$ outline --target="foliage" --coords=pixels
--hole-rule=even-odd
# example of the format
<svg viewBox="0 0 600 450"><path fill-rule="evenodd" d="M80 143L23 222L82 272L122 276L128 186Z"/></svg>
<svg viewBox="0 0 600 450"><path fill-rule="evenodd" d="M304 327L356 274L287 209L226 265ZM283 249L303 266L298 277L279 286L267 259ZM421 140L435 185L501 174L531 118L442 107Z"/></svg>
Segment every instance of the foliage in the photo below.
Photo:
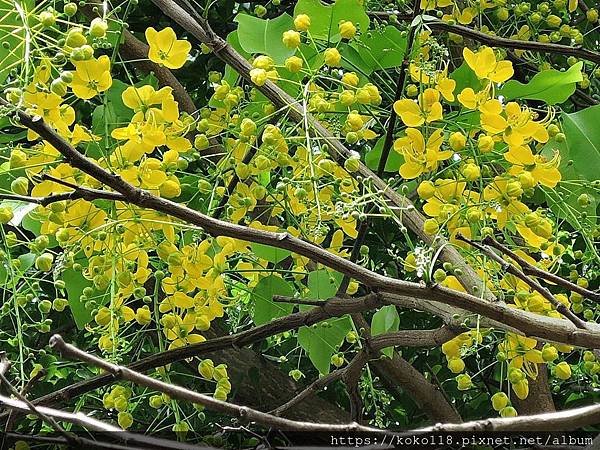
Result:
<svg viewBox="0 0 600 450"><path fill-rule="evenodd" d="M309 0L288 4L272 0L264 7L218 0L199 11L252 67L245 79L152 5L134 0L100 9L91 5L42 1L19 3L0 19L0 81L10 106L1 109L0 164L0 285L0 346L13 362L10 374L21 388L43 368L47 373L32 387L32 398L91 377L95 372L83 365L67 365L46 347L49 335L57 329L84 349L116 363L131 363L147 355L200 343L220 333L234 334L315 307L316 301L368 293L368 287L302 255L261 243L217 235L168 215L121 200L78 198L37 205L38 199L83 188L103 189L102 183L72 166L57 149L18 122L17 108L37 116L94 163L147 192L228 222L301 238L374 271L396 278L482 295L479 287L462 284L464 269L446 261L433 243L446 239L497 298L514 308L548 317L565 319L546 297L459 238L478 240L493 236L535 266L597 291L600 271L598 214L600 149L597 64L570 56L470 45L458 33L436 34L432 14L449 24L467 25L491 36L595 48L597 10L578 11L565 1L520 3L509 11L506 1L487 1L464 7L449 0L421 1L419 14L428 20L401 20L393 14L367 14L389 8L377 0L338 0L330 4ZM600 365L591 351L480 325L482 317L475 315L449 340L435 348L385 348L380 358L402 357L439 384L463 418L514 415L542 370L550 373L549 389L561 407L582 399L572 387L581 383L597 387ZM223 444L217 425L224 417L125 382L86 393L71 404L127 428L153 433L182 431L216 445ZM301 384L346 367L364 347L369 332L348 314L266 338L258 349L273 366ZM237 382L244 377L214 355L193 360L194 374L183 361L158 368L151 375L166 381L178 382L224 401L238 401ZM413 400L393 392L368 367L358 380L366 419L375 426L415 425L425 420ZM388 305L367 316L372 336L440 326L436 315ZM598 320L597 304L555 284L547 285L557 300L589 323ZM390 189L415 200L406 210L390 204L373 179L359 174L362 162L376 172L385 156L381 175ZM304 117L296 121L290 107L275 106L260 89L272 82L293 96ZM344 158L309 125L309 113L353 152ZM197 108L186 110L180 89L165 84L164 70L171 69ZM148 52L138 58L126 56L127 35L149 44ZM409 230L401 221L409 210L424 214L423 225ZM17 430L42 430L41 421L28 417L17 423ZM327 392L330 402L345 406L348 400L342 389ZM389 138L390 114L398 116Z"/></svg>

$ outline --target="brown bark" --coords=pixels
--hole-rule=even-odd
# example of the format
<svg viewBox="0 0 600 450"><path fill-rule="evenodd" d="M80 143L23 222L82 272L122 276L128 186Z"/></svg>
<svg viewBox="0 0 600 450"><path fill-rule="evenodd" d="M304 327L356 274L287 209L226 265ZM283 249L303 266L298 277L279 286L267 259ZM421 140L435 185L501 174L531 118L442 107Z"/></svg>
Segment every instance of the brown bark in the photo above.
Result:
<svg viewBox="0 0 600 450"><path fill-rule="evenodd" d="M275 408L301 389L301 385L297 383L288 375L283 372L275 363L264 358L259 354L248 348L228 349L206 355L207 358L212 358L216 363L223 363L227 364L233 388L232 399L238 403L263 411L269 411ZM341 408L315 395L298 404L286 414L289 418L297 420L308 420L329 423L348 423L350 419L349 413ZM219 329L215 336L223 333Z"/></svg>

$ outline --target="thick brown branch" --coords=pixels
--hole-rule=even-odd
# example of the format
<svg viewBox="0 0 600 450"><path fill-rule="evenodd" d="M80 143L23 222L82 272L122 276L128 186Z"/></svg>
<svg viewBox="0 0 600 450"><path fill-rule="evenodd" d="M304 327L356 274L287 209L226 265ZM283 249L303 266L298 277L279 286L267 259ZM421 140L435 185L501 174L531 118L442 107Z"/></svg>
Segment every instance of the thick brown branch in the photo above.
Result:
<svg viewBox="0 0 600 450"><path fill-rule="evenodd" d="M4 376L9 369L11 365L10 361L7 357L7 355L5 351L0 351L0 375Z"/></svg>
<svg viewBox="0 0 600 450"><path fill-rule="evenodd" d="M440 296L435 301L458 307L491 319L495 322L497 328L518 333L552 342L562 343L584 348L599 348L600 342L600 326L590 322L586 323L586 329L578 328L568 320L553 318L518 309L501 302L482 302L478 300L474 301L474 297L455 290L455 297ZM400 305L405 305L410 299L404 296L382 293L382 297L388 302L394 304L397 300ZM418 302L418 299L411 299Z"/></svg>
<svg viewBox="0 0 600 450"><path fill-rule="evenodd" d="M500 431L555 431L557 430L566 431L579 429L588 425L595 425L600 423L600 404L593 405L550 413L506 418L492 418L462 423L463 424L440 424L407 432L406 435L413 435L443 432Z"/></svg>
<svg viewBox="0 0 600 450"><path fill-rule="evenodd" d="M57 420L70 423L76 424L93 431L114 432L123 431L119 428L114 426L97 420L93 418L89 417L82 413L70 413L63 411L41 406L37 406L31 409L25 402L0 395L0 403L13 410L28 414L35 414L42 418L47 417L51 417L54 422Z"/></svg>

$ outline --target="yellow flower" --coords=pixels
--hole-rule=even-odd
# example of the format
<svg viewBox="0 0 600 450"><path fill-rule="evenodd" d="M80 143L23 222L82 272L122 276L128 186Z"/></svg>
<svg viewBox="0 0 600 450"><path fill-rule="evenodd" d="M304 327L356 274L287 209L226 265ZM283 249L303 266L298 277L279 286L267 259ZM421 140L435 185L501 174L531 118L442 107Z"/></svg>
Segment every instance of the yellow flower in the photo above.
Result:
<svg viewBox="0 0 600 450"><path fill-rule="evenodd" d="M157 91L150 85L145 85L138 88L131 86L126 89L123 92L121 96L124 104L135 112L143 112L142 117L143 116L149 119L161 111L160 108L165 106L169 100L173 101L172 91L172 87L164 87Z"/></svg>
<svg viewBox="0 0 600 450"><path fill-rule="evenodd" d="M447 14L443 15L442 20L448 22L455 21L462 25L467 25L471 23L478 13L477 9L468 7L463 9L461 12L460 8L454 7L452 14Z"/></svg>
<svg viewBox="0 0 600 450"><path fill-rule="evenodd" d="M336 48L327 48L324 52L324 59L326 64L331 67L338 67L340 64L341 60L341 56L339 52Z"/></svg>
<svg viewBox="0 0 600 450"><path fill-rule="evenodd" d="M175 33L171 27L167 27L160 31L156 31L153 27L146 28L145 36L150 47L148 56L151 61L165 66L170 69L177 69L183 66L191 49L191 44L186 40L178 40Z"/></svg>
<svg viewBox="0 0 600 450"><path fill-rule="evenodd" d="M153 189L158 190L161 185L167 180L167 176L161 166L161 162L154 158L148 158L143 163L138 166L132 166L121 172L121 176L127 181L135 186L147 189Z"/></svg>
<svg viewBox="0 0 600 450"><path fill-rule="evenodd" d="M418 66L413 63L411 63L409 67L409 72L413 81L417 83L426 84L430 84L431 78L422 68Z"/></svg>
<svg viewBox="0 0 600 450"><path fill-rule="evenodd" d="M356 33L357 30L354 24L350 21L344 21L339 24L339 31L342 38L346 39L350 39L354 37Z"/></svg>
<svg viewBox="0 0 600 450"><path fill-rule="evenodd" d="M537 341L534 339L512 333L507 333L506 340L499 344L498 349L506 354L510 368L514 369L523 370L531 379L536 379L538 374L538 369L537 364L544 363L541 351L536 349Z"/></svg>
<svg viewBox="0 0 600 450"><path fill-rule="evenodd" d="M453 0L421 0L420 3L420 9L425 10L430 10L438 8L441 8L449 6L453 4Z"/></svg>
<svg viewBox="0 0 600 450"><path fill-rule="evenodd" d="M300 14L294 18L294 25L297 31L307 31L310 26L311 22L310 18L308 15L304 14Z"/></svg>
<svg viewBox="0 0 600 450"><path fill-rule="evenodd" d="M468 87L462 90L457 96L458 101L465 107L472 110L478 109L482 105L486 102L488 93L487 94L487 89L476 93L472 88Z"/></svg>
<svg viewBox="0 0 600 450"><path fill-rule="evenodd" d="M399 170L401 176L406 179L413 179L425 172L430 172L436 169L439 161L448 160L452 155L453 151L440 151L440 147L443 142L443 131L437 128L428 139L426 145L423 135L418 129L412 128L406 129L406 136L396 140L393 148L404 156L404 161Z"/></svg>
<svg viewBox="0 0 600 450"><path fill-rule="evenodd" d="M174 315L175 325L169 328L163 328L163 332L168 340L172 341L169 346L169 350L176 348L185 346L190 344L194 344L202 342L206 340L202 335L191 333L195 327L196 323L196 315L187 313L183 318L178 315Z"/></svg>
<svg viewBox="0 0 600 450"><path fill-rule="evenodd" d="M253 211L257 203L257 202L249 186L243 183L238 183L234 192L230 197L229 203L233 206L233 211L231 217L231 222L237 223L249 212Z"/></svg>
<svg viewBox="0 0 600 450"><path fill-rule="evenodd" d="M560 155L557 151L551 160L547 160L543 155L534 155L529 146L525 146L511 147L504 155L505 159L513 164L509 172L513 175L518 176L521 184L525 184L520 179L529 180L530 176L533 181L533 187L537 185L538 183L550 188L554 188L561 179L561 174L558 168L560 161Z"/></svg>
<svg viewBox="0 0 600 450"><path fill-rule="evenodd" d="M78 97L84 99L88 99L92 98L99 93L105 91L111 87L112 83L112 78L110 74L110 60L108 56L103 55L96 59L93 58L89 60L74 62L76 68L71 85L74 94Z"/></svg>
<svg viewBox="0 0 600 450"><path fill-rule="evenodd" d="M514 73L511 61L497 61L494 52L491 48L487 47L482 48L476 53L465 47L463 50L463 56L469 67L474 71L478 78L483 79L487 79L496 83L501 83L511 78Z"/></svg>
<svg viewBox="0 0 600 450"><path fill-rule="evenodd" d="M418 104L409 99L405 99L399 100L394 103L394 109L405 124L410 127L416 127L421 125L426 122L430 123L434 121L442 119L442 106L439 101L440 95L439 91L429 88L420 95Z"/></svg>
<svg viewBox="0 0 600 450"><path fill-rule="evenodd" d="M447 77L445 73L438 77L436 88L446 100L451 102L454 101L454 90L456 87L456 81L451 79Z"/></svg>
<svg viewBox="0 0 600 450"><path fill-rule="evenodd" d="M298 47L301 41L300 33L296 31L292 30L288 30L283 33L282 40L283 43L287 48L294 49Z"/></svg>
<svg viewBox="0 0 600 450"><path fill-rule="evenodd" d="M527 108L522 108L515 102L510 102L506 104L503 111L502 105L496 98L488 101L479 108L482 113L480 117L482 128L492 134L497 134L502 133L504 142L511 146L520 146L532 140L542 143L548 142L549 137L548 132L542 123L533 121L532 114Z"/></svg>

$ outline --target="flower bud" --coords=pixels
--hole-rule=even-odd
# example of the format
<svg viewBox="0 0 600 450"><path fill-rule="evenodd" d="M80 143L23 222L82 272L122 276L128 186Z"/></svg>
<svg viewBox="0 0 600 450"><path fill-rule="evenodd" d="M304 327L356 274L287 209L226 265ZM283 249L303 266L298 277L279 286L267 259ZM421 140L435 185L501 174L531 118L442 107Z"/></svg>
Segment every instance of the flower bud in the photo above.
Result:
<svg viewBox="0 0 600 450"><path fill-rule="evenodd" d="M297 31L306 31L310 28L311 21L309 16L305 14L300 14L294 18L294 26Z"/></svg>

